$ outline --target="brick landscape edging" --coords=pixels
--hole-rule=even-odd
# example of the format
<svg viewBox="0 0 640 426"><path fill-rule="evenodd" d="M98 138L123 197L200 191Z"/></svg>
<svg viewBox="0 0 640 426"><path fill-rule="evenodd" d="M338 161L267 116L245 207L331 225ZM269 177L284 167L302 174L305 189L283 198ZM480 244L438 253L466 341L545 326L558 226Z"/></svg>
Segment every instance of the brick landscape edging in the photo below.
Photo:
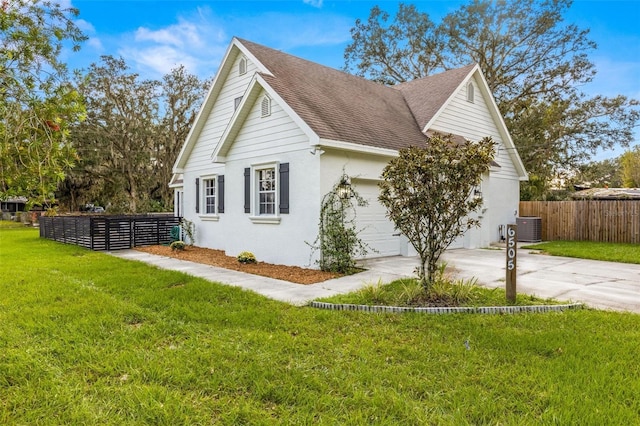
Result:
<svg viewBox="0 0 640 426"><path fill-rule="evenodd" d="M384 306L359 305L351 304L337 304L312 301L309 306L316 308L329 310L348 311L358 311L378 313L403 313L410 312L430 314L444 314L465 313L488 314L501 314L531 312L537 313L550 312L561 312L565 310L576 309L580 309L584 307L583 303L578 303L555 305L504 306L480 307L406 307Z"/></svg>

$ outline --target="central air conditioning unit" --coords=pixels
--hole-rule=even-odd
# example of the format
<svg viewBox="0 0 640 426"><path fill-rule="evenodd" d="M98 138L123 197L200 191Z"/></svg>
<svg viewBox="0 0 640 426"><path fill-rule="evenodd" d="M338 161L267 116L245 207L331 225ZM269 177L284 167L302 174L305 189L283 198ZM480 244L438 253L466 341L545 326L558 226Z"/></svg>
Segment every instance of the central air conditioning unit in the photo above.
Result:
<svg viewBox="0 0 640 426"><path fill-rule="evenodd" d="M516 220L518 239L519 242L542 242L542 226L541 221L543 220L539 217L517 217Z"/></svg>

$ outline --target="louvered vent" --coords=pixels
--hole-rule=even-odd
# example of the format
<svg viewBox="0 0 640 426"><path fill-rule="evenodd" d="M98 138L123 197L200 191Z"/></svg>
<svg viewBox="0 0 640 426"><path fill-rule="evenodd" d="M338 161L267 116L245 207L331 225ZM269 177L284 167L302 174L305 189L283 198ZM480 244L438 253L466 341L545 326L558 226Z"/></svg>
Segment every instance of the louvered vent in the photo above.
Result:
<svg viewBox="0 0 640 426"><path fill-rule="evenodd" d="M262 101L261 104L261 116L264 117L269 116L271 112L271 101L269 97L265 96Z"/></svg>

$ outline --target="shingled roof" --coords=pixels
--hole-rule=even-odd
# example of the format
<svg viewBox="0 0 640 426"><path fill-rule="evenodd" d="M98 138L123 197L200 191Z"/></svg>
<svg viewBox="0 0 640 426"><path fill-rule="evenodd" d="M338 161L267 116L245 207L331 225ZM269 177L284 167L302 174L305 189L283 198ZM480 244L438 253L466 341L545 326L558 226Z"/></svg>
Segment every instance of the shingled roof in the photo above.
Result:
<svg viewBox="0 0 640 426"><path fill-rule="evenodd" d="M426 126L474 68L476 64L471 64L464 67L447 71L442 73L400 84L394 87L401 91L421 130L427 132Z"/></svg>
<svg viewBox="0 0 640 426"><path fill-rule="evenodd" d="M395 150L412 145L418 145L426 141L422 130L472 70L474 65L464 67L396 86L386 86L281 52L246 40L237 39L270 73L261 73L262 77L311 128L321 138Z"/></svg>

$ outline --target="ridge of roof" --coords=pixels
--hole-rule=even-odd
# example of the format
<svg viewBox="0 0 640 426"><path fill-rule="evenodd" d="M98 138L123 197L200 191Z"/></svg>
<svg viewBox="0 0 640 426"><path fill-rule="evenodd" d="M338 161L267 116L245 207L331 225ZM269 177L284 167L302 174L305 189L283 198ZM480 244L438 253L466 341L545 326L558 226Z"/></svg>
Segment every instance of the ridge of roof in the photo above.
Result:
<svg viewBox="0 0 640 426"><path fill-rule="evenodd" d="M236 39L270 71L272 75L261 74L265 80L322 139L340 140L363 145L397 150L407 146L423 143L426 139L414 117L402 92L393 88L282 52L247 40Z"/></svg>

